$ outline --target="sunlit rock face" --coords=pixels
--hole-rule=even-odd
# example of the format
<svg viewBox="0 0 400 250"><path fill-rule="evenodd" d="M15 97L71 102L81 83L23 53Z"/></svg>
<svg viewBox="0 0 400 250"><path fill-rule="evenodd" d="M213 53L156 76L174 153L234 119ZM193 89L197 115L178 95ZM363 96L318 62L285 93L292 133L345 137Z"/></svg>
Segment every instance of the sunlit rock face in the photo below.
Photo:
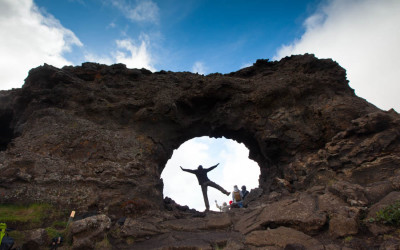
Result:
<svg viewBox="0 0 400 250"><path fill-rule="evenodd" d="M42 201L82 210L96 210L109 214L119 214L125 205L139 200L142 210L165 210L162 193L163 185L160 175L173 150L189 139L202 136L225 137L245 144L250 151L250 156L260 167L259 189L251 202L261 204L266 200L278 200L287 195L305 192L300 196L314 208L322 207L314 202L326 204L326 209L317 214L307 208L307 214L314 214L317 219L304 224L291 227L306 233L317 231L325 225L330 202L339 199L349 206L365 207L377 202L388 193L399 189L400 143L400 116L394 111L383 111L354 94L348 83L345 70L332 60L320 60L309 54L284 58L280 61L258 60L253 66L228 74L211 74L206 76L184 72L153 72L143 69L127 69L122 63L110 66L86 62L82 66L58 68L46 65L31 70L22 88L0 92L0 201L18 203ZM279 220L260 211L264 225L271 223L280 224ZM291 225L282 218L284 226ZM251 219L238 225L239 229ZM290 207L290 202L280 201ZM340 232L341 237L347 232Z"/></svg>

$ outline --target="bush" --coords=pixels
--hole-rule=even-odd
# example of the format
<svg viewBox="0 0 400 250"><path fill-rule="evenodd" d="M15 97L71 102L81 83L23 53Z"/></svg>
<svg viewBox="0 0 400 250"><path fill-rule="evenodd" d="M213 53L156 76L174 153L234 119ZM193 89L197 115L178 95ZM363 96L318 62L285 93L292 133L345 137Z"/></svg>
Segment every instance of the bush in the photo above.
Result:
<svg viewBox="0 0 400 250"><path fill-rule="evenodd" d="M396 201L395 203L387 206L378 211L376 215L376 221L386 224L392 225L395 226L399 226L400 224L400 201Z"/></svg>

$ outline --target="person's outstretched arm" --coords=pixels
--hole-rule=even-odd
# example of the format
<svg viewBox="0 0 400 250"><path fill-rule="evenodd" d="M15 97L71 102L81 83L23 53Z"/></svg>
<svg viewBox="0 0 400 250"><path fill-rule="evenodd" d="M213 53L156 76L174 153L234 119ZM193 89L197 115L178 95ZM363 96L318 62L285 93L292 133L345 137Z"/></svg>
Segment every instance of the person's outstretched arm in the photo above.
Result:
<svg viewBox="0 0 400 250"><path fill-rule="evenodd" d="M207 169L207 172L212 170L218 166L219 164L219 163L215 165L210 167L210 168Z"/></svg>
<svg viewBox="0 0 400 250"><path fill-rule="evenodd" d="M194 170L186 169L185 169L180 166L180 168L184 171L191 173L195 173Z"/></svg>

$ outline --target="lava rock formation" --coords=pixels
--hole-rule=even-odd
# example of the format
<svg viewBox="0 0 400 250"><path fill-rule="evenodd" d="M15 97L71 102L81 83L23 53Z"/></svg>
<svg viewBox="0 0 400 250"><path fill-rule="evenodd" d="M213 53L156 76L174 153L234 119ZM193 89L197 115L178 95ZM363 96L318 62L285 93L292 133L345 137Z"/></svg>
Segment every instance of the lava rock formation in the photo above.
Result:
<svg viewBox="0 0 400 250"><path fill-rule="evenodd" d="M217 73L205 76L186 72L151 72L145 69L128 69L123 63L109 66L86 62L82 66L57 68L46 65L31 70L22 88L0 92L0 203L23 203L46 202L80 211L97 211L102 221L108 221L103 231L120 226L118 233L110 233L119 248L138 249L178 247L211 249L216 246L231 249L282 249L286 247L299 247L289 249L342 249L344 237L354 236L352 248L389 247L399 242L395 235L388 241L381 236L394 230L391 226L363 222L382 206L400 199L400 115L393 110L382 111L355 94L348 84L345 70L329 58L322 60L308 54L300 56L291 56L278 61L258 60L253 66L225 75ZM253 191L246 202L248 209L237 209L221 216L210 213L199 216L197 212L180 210L164 201L161 173L174 150L187 140L200 136L225 137L245 144L250 152L249 158L257 162L260 168L259 189ZM122 216L128 217L124 223L115 223ZM135 243L129 243L129 237L135 237Z"/></svg>

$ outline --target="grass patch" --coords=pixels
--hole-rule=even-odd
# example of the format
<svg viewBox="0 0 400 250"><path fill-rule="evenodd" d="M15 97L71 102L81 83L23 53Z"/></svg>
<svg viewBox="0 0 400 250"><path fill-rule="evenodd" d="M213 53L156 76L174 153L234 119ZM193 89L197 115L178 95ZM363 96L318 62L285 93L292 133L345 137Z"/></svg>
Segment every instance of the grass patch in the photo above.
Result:
<svg viewBox="0 0 400 250"><path fill-rule="evenodd" d="M57 229L65 229L67 227L68 223L68 221L56 221L52 223L52 227L53 227Z"/></svg>
<svg viewBox="0 0 400 250"><path fill-rule="evenodd" d="M27 206L19 205L10 205L0 205L0 221L5 222L30 222L37 223L41 221L45 217L49 210L51 210L51 205L45 204L32 204Z"/></svg>
<svg viewBox="0 0 400 250"><path fill-rule="evenodd" d="M50 239L60 236L63 236L61 237L65 238L65 230L58 230L54 228L50 227L45 228L46 232Z"/></svg>
<svg viewBox="0 0 400 250"><path fill-rule="evenodd" d="M9 226L27 229L44 226L45 225L50 226L52 221L62 218L66 218L64 213L49 204L39 203L33 203L35 204L26 205L0 204L0 222L6 222ZM55 221L56 225L52 226L58 229L67 224L63 222Z"/></svg>
<svg viewBox="0 0 400 250"><path fill-rule="evenodd" d="M344 242L349 242L354 238L352 236L348 236L344 238Z"/></svg>

